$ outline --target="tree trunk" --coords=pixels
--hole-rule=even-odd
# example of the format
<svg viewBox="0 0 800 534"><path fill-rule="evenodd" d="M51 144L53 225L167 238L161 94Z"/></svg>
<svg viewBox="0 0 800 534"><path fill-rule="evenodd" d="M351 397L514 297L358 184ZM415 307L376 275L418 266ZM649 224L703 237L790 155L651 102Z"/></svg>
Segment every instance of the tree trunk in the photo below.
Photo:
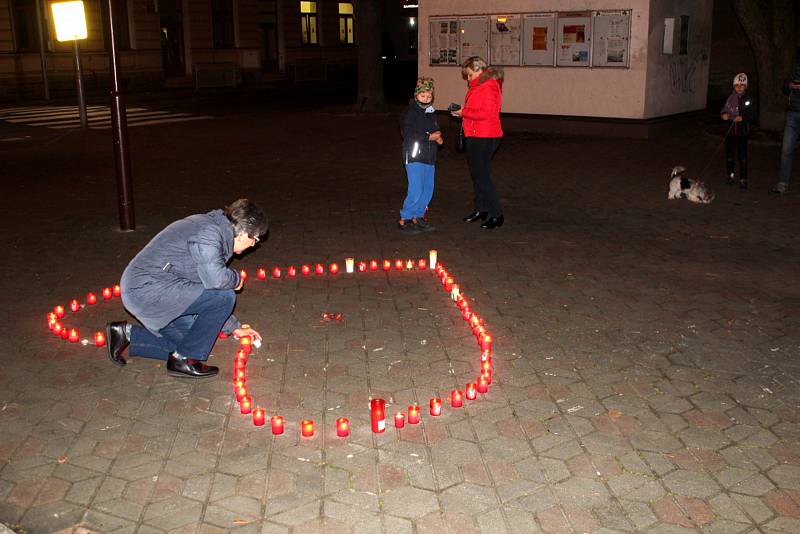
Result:
<svg viewBox="0 0 800 534"><path fill-rule="evenodd" d="M789 76L798 43L798 18L800 11L796 0L730 0L732 7L748 38L757 66L761 129L779 131L783 128L786 103L786 97L782 92L782 85L785 77Z"/></svg>
<svg viewBox="0 0 800 534"><path fill-rule="evenodd" d="M374 112L383 111L386 106L384 94L383 73L383 67L380 56L381 50L381 0L359 0L357 16L358 62L358 81L357 100L355 105L356 111L367 112Z"/></svg>

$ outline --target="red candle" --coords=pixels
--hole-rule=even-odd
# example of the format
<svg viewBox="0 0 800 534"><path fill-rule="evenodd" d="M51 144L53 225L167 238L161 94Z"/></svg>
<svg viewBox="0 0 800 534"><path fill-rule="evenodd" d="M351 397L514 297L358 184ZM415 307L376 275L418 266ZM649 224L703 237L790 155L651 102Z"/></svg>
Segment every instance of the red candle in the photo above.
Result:
<svg viewBox="0 0 800 534"><path fill-rule="evenodd" d="M266 270L263 268L258 268L257 271L257 278L262 281L266 279L267 275Z"/></svg>
<svg viewBox="0 0 800 534"><path fill-rule="evenodd" d="M470 326L474 328L480 325L481 321L480 317L476 314L473 313L470 318L469 320Z"/></svg>
<svg viewBox="0 0 800 534"><path fill-rule="evenodd" d="M418 261L418 268L419 270L423 270L427 268L427 263L425 259L424 258L420 258Z"/></svg>
<svg viewBox="0 0 800 534"><path fill-rule="evenodd" d="M405 417L403 413L404 412L396 412L395 417L394 415L395 427L398 428L403 428L405 425Z"/></svg>
<svg viewBox="0 0 800 534"><path fill-rule="evenodd" d="M240 410L241 414L247 414L251 413L252 409L252 399L249 395L242 398L240 405Z"/></svg>
<svg viewBox="0 0 800 534"><path fill-rule="evenodd" d="M404 263L402 259L396 259L395 262L395 269L398 270L402 270L403 268Z"/></svg>
<svg viewBox="0 0 800 534"><path fill-rule="evenodd" d="M243 269L241 269L239 273L240 273L241 282L242 281L246 281L246 280L248 276L247 272Z"/></svg>
<svg viewBox="0 0 800 534"><path fill-rule="evenodd" d="M301 268L301 272L303 276L307 276L310 274L311 270L310 266L308 265L303 265Z"/></svg>
<svg viewBox="0 0 800 534"><path fill-rule="evenodd" d="M382 267L383 271L389 271L391 268L391 260L385 259L384 259L382 263Z"/></svg>
<svg viewBox="0 0 800 534"><path fill-rule="evenodd" d="M52 331L55 336L60 337L64 328L62 324L58 322L55 322L52 327Z"/></svg>
<svg viewBox="0 0 800 534"><path fill-rule="evenodd" d="M112 291L113 296L118 298L119 297L121 296L121 288L119 284L117 284L113 286Z"/></svg>
<svg viewBox="0 0 800 534"><path fill-rule="evenodd" d="M77 329L72 328L74 329L70 329L68 337L69 342L71 343L75 343L79 342L79 335Z"/></svg>
<svg viewBox="0 0 800 534"><path fill-rule="evenodd" d="M244 382L246 379L246 370L242 369L234 372L234 381L240 381Z"/></svg>
<svg viewBox="0 0 800 534"><path fill-rule="evenodd" d="M491 385L493 380L492 379L493 373L492 369L490 369L486 371L482 371L481 376L485 376L489 385Z"/></svg>
<svg viewBox="0 0 800 534"><path fill-rule="evenodd" d="M58 305L54 307L54 312L57 318L59 319L63 318L65 314L65 310L63 306L62 305Z"/></svg>
<svg viewBox="0 0 800 534"><path fill-rule="evenodd" d="M247 388L242 385L242 386L237 388L235 392L235 394L237 402L241 402L243 398L247 397Z"/></svg>
<svg viewBox="0 0 800 534"><path fill-rule="evenodd" d="M482 352L487 352L491 353L493 343L493 339L491 335L485 333L480 339L480 344Z"/></svg>
<svg viewBox="0 0 800 534"><path fill-rule="evenodd" d="M94 336L95 340L95 344L97 347L101 347L105 345L106 341L105 334L102 332L97 331Z"/></svg>
<svg viewBox="0 0 800 534"><path fill-rule="evenodd" d="M305 419L301 421L301 435L304 437L312 437L314 433L314 420L307 420Z"/></svg>
<svg viewBox="0 0 800 534"><path fill-rule="evenodd" d="M373 259L369 261L369 267L371 271L377 271L379 267L379 264L377 260Z"/></svg>
<svg viewBox="0 0 800 534"><path fill-rule="evenodd" d="M47 320L48 328L52 331L55 326L58 322L56 315L52 312L51 312L47 314Z"/></svg>
<svg viewBox="0 0 800 534"><path fill-rule="evenodd" d="M473 333L476 338L478 344L480 344L480 339L481 337L485 332L486 331L483 325L478 325L474 327L473 328Z"/></svg>
<svg viewBox="0 0 800 534"><path fill-rule="evenodd" d="M275 415L271 417L271 427L273 435L279 435L284 433L284 418L279 415Z"/></svg>
<svg viewBox="0 0 800 534"><path fill-rule="evenodd" d="M487 393L488 391L488 386L489 384L488 379L485 374L484 376L483 374L478 378L477 385L477 391L480 393Z"/></svg>
<svg viewBox="0 0 800 534"><path fill-rule="evenodd" d="M329 269L330 273L335 275L336 274L339 272L339 267L337 263L332 263L331 265L330 263Z"/></svg>
<svg viewBox="0 0 800 534"><path fill-rule="evenodd" d="M413 404L408 407L408 423L413 425L414 424L418 424L420 421L420 408L418 404Z"/></svg>
<svg viewBox="0 0 800 534"><path fill-rule="evenodd" d="M452 289L454 284L454 280L453 278L448 276L445 280L444 287L445 291L450 292Z"/></svg>
<svg viewBox="0 0 800 534"><path fill-rule="evenodd" d="M252 349L252 340L250 336L242 336L240 339L240 344L241 348L246 354L250 354L250 353Z"/></svg>
<svg viewBox="0 0 800 534"><path fill-rule="evenodd" d="M234 372L237 372L241 370L245 370L246 366L246 361L240 359L236 359L234 363Z"/></svg>
<svg viewBox="0 0 800 534"><path fill-rule="evenodd" d="M246 362L248 358L248 353L242 348L240 348L237 352L235 357L238 359L242 359Z"/></svg>
<svg viewBox="0 0 800 534"><path fill-rule="evenodd" d="M66 340L69 338L70 334L69 328L63 327L60 333L60 337L65 340Z"/></svg>
<svg viewBox="0 0 800 534"><path fill-rule="evenodd" d="M493 363L491 358L487 358L489 359L482 359L481 364L481 372L491 371L493 367Z"/></svg>
<svg viewBox="0 0 800 534"><path fill-rule="evenodd" d="M103 299L107 300L112 298L113 294L111 288L106 287L102 289L102 293Z"/></svg>
<svg viewBox="0 0 800 534"><path fill-rule="evenodd" d="M464 320L468 320L472 317L472 312L469 306L465 306L462 310L462 317Z"/></svg>
<svg viewBox="0 0 800 534"><path fill-rule="evenodd" d="M454 408L458 408L463 406L463 392L457 389L451 390L451 406Z"/></svg>
<svg viewBox="0 0 800 534"><path fill-rule="evenodd" d="M371 422L372 431L375 433L384 433L386 426L385 399L376 398L371 400L370 404Z"/></svg>
<svg viewBox="0 0 800 534"><path fill-rule="evenodd" d="M264 426L266 419L265 409L258 407L253 411L253 424L256 426Z"/></svg>
<svg viewBox="0 0 800 534"><path fill-rule="evenodd" d="M86 297L87 301L87 304L92 305L96 304L97 302L97 298L96 294L89 292Z"/></svg>
<svg viewBox="0 0 800 534"><path fill-rule="evenodd" d="M489 351L483 351L481 354L481 361L491 360L491 352Z"/></svg>
<svg viewBox="0 0 800 534"><path fill-rule="evenodd" d="M234 388L234 392L235 392L240 388L246 387L246 383L245 379L241 378L234 378L233 382Z"/></svg>
<svg viewBox="0 0 800 534"><path fill-rule="evenodd" d="M367 271L367 263L363 261L360 261L358 264L358 271L363 273Z"/></svg>
<svg viewBox="0 0 800 534"><path fill-rule="evenodd" d="M467 385L466 383L466 390L465 395L467 399L468 400L475 400L477 397L477 391L476 384L472 383L468 383Z"/></svg>
<svg viewBox="0 0 800 534"><path fill-rule="evenodd" d="M273 267L272 272L272 276L273 278L278 279L281 277L282 273L280 267L275 266L277 267Z"/></svg>
<svg viewBox="0 0 800 534"><path fill-rule="evenodd" d="M295 277L297 273L297 271L296 267L293 266L289 266L287 269L287 275L290 277Z"/></svg>
<svg viewBox="0 0 800 534"><path fill-rule="evenodd" d="M315 265L315 273L318 275L322 275L325 273L325 269L324 265L318 263L318 264Z"/></svg>
<svg viewBox="0 0 800 534"><path fill-rule="evenodd" d="M336 431L338 437L347 437L350 432L350 426L348 418L338 418L336 422Z"/></svg>
<svg viewBox="0 0 800 534"><path fill-rule="evenodd" d="M430 399L430 414L433 416L440 416L442 408L442 402L441 398L436 397Z"/></svg>
<svg viewBox="0 0 800 534"><path fill-rule="evenodd" d="M80 306L79 302L75 299L74 299L70 301L70 308L72 312L77 312L80 310Z"/></svg>

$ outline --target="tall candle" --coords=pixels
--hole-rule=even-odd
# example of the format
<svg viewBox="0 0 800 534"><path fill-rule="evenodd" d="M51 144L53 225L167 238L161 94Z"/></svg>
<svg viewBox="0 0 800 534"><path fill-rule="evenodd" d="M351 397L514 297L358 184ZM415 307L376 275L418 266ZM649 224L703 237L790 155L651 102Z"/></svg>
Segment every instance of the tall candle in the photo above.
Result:
<svg viewBox="0 0 800 534"><path fill-rule="evenodd" d="M477 397L477 389L476 384L472 383L467 383L466 385L465 396L468 400L475 400Z"/></svg>
<svg viewBox="0 0 800 534"><path fill-rule="evenodd" d="M418 404L413 404L408 407L408 423L413 425L414 424L418 424L420 421L420 408Z"/></svg>
<svg viewBox="0 0 800 534"><path fill-rule="evenodd" d="M265 269L263 268L258 268L257 271L257 278L260 280L266 280L267 274Z"/></svg>
<svg viewBox="0 0 800 534"><path fill-rule="evenodd" d="M396 412L395 417L394 415L395 427L398 428L403 428L405 425L405 415L401 412Z"/></svg>
<svg viewBox="0 0 800 534"><path fill-rule="evenodd" d="M75 299L74 299L70 301L70 308L72 312L77 312L80 310L80 306L79 302Z"/></svg>
<svg viewBox="0 0 800 534"><path fill-rule="evenodd" d="M54 307L54 312L57 318L59 319L63 318L65 314L65 310L63 306L62 305L58 305Z"/></svg>
<svg viewBox="0 0 800 534"><path fill-rule="evenodd" d="M249 395L242 398L240 405L240 410L241 414L247 414L251 413L252 409L252 399Z"/></svg>
<svg viewBox="0 0 800 534"><path fill-rule="evenodd" d="M460 295L460 288L458 284L453 284L451 290L451 296L452 300L457 301L457 300Z"/></svg>
<svg viewBox="0 0 800 534"><path fill-rule="evenodd" d="M287 269L287 275L290 277L295 277L297 273L297 270L295 266L289 266Z"/></svg>
<svg viewBox="0 0 800 534"><path fill-rule="evenodd" d="M430 414L433 416L440 416L442 409L442 402L441 398L436 397L430 399Z"/></svg>
<svg viewBox="0 0 800 534"><path fill-rule="evenodd" d="M304 437L312 437L314 433L314 421L305 419L301 421L301 435Z"/></svg>
<svg viewBox="0 0 800 534"><path fill-rule="evenodd" d="M68 339L70 343L75 343L79 342L80 338L79 337L78 330L73 328L74 329L70 329Z"/></svg>
<svg viewBox="0 0 800 534"><path fill-rule="evenodd" d="M266 419L266 414L263 408L258 407L252 412L253 420L253 424L256 426L264 426Z"/></svg>
<svg viewBox="0 0 800 534"><path fill-rule="evenodd" d="M377 260L373 259L369 261L369 267L371 271L377 271L379 267L379 264Z"/></svg>
<svg viewBox="0 0 800 534"><path fill-rule="evenodd" d="M103 299L107 300L112 298L113 294L111 288L106 287L102 289L102 293Z"/></svg>
<svg viewBox="0 0 800 534"><path fill-rule="evenodd" d="M432 270L436 268L437 264L438 254L437 250L434 249L429 251L429 266Z"/></svg>
<svg viewBox="0 0 800 534"><path fill-rule="evenodd" d="M347 437L350 432L350 424L348 418L338 418L336 422L336 431L338 437Z"/></svg>
<svg viewBox="0 0 800 534"><path fill-rule="evenodd" d="M318 263L318 264L315 265L315 272L317 275L321 275L324 274L325 270L324 265Z"/></svg>
<svg viewBox="0 0 800 534"><path fill-rule="evenodd" d="M329 271L330 273L335 275L336 274L339 272L339 265L336 263L331 263L329 267Z"/></svg>
<svg viewBox="0 0 800 534"><path fill-rule="evenodd" d="M96 294L89 292L86 297L87 303L89 305L93 305L97 303L97 298Z"/></svg>
<svg viewBox="0 0 800 534"><path fill-rule="evenodd" d="M355 262L354 258L345 258L345 261L346 273L350 274L354 273L354 270Z"/></svg>
<svg viewBox="0 0 800 534"><path fill-rule="evenodd" d="M97 347L101 347L105 345L106 343L106 338L104 333L100 331L96 332L94 337L95 339L95 344Z"/></svg>
<svg viewBox="0 0 800 534"><path fill-rule="evenodd" d="M362 273L367 271L367 263L364 261L360 261L358 264L358 271Z"/></svg>
<svg viewBox="0 0 800 534"><path fill-rule="evenodd" d="M280 435L284 433L284 429L285 425L283 417L279 415L275 415L271 417L271 427L273 435Z"/></svg>
<svg viewBox="0 0 800 534"><path fill-rule="evenodd" d="M457 389L451 390L451 406L454 408L458 408L463 406L463 392Z"/></svg>
<svg viewBox="0 0 800 534"><path fill-rule="evenodd" d="M302 265L301 270L302 275L304 276L308 276L311 272L311 267L308 265Z"/></svg>
<svg viewBox="0 0 800 534"><path fill-rule="evenodd" d="M121 286L118 284L117 284L112 287L112 292L113 296L118 298L119 297L121 296Z"/></svg>
<svg viewBox="0 0 800 534"><path fill-rule="evenodd" d="M374 433L384 433L386 426L385 399L375 398L370 401L371 426Z"/></svg>

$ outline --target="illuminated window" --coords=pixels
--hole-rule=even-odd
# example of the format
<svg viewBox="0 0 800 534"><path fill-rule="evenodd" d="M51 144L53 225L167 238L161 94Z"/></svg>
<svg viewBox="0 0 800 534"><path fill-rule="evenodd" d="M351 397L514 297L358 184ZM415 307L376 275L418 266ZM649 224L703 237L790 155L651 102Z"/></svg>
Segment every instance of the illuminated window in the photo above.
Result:
<svg viewBox="0 0 800 534"><path fill-rule="evenodd" d="M317 26L318 28L317 9L317 1L300 1L301 26L302 42L305 45L314 45L319 44Z"/></svg>
<svg viewBox="0 0 800 534"><path fill-rule="evenodd" d="M354 8L352 2L338 2L339 16L339 28L340 42L344 44L354 44Z"/></svg>

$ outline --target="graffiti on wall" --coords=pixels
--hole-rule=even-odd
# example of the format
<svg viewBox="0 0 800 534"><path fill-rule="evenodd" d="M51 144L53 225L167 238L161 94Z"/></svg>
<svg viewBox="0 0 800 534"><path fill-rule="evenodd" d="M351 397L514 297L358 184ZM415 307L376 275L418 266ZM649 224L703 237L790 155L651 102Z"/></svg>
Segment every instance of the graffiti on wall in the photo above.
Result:
<svg viewBox="0 0 800 534"><path fill-rule="evenodd" d="M696 86L695 78L698 68L697 61L686 56L680 56L672 61L669 66L670 86L672 94L694 94Z"/></svg>

